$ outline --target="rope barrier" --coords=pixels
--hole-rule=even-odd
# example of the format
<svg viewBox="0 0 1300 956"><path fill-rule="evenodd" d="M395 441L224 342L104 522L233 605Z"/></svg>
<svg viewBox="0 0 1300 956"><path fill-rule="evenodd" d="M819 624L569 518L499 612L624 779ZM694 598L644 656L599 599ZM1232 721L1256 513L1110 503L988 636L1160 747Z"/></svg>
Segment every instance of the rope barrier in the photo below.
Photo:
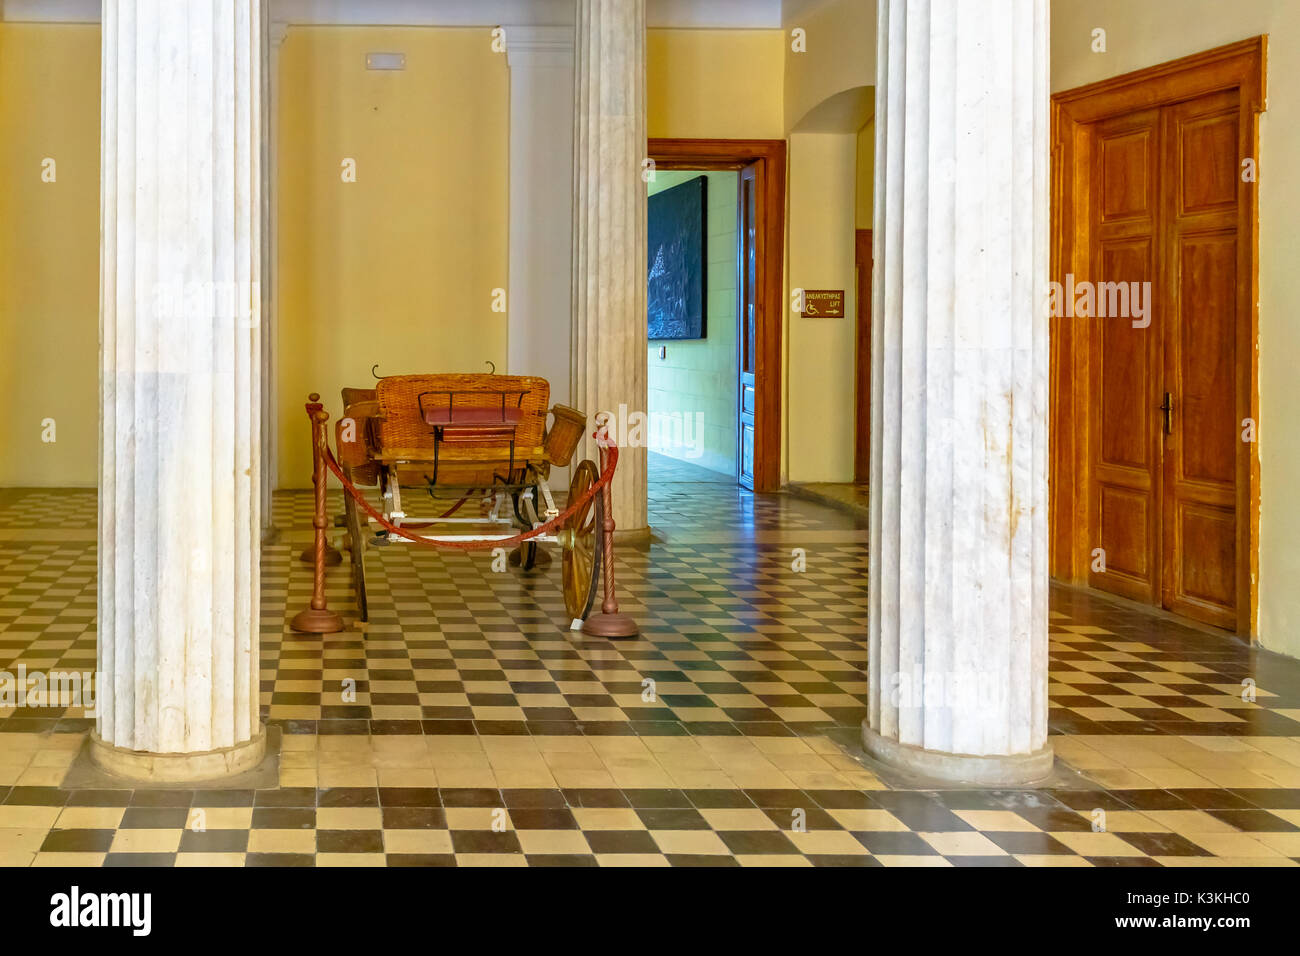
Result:
<svg viewBox="0 0 1300 956"><path fill-rule="evenodd" d="M387 520L365 497L346 476L326 441L323 448L324 462L343 486L346 493L374 520L388 531L418 545L440 549L471 551L510 547L552 531L590 501L612 481L618 458L617 446L602 439L602 431L592 434L599 446L605 465L600 476L576 502L570 503L556 516L532 529L507 538L496 538L480 541L442 541L412 534Z"/></svg>
<svg viewBox="0 0 1300 956"><path fill-rule="evenodd" d="M594 532L603 535L603 558L604 597L600 612L572 623L587 635L611 638L629 638L639 635L639 627L630 616L619 611L614 578L614 522L611 485L619 457L618 446L609 441L608 427L602 426L593 435L599 449L600 473L591 486L574 502L569 502L563 511L534 528L509 537L475 541L447 541L423 537L391 523L370 503L345 474L328 443L326 426L329 416L320 403L319 394L311 392L306 410L312 426L314 503L313 524L314 545L311 550L314 562L313 590L309 606L292 619L291 626L295 631L320 634L335 633L346 629L342 618L328 608L325 592L327 541L326 487L330 470L339 479L345 491L367 514L389 532L422 547L471 551L515 545L552 531L593 500L597 494L603 495L603 525ZM451 515L474 494L472 490L442 517ZM413 523L412 528L425 528L438 522ZM352 547L357 550L363 543L354 541Z"/></svg>

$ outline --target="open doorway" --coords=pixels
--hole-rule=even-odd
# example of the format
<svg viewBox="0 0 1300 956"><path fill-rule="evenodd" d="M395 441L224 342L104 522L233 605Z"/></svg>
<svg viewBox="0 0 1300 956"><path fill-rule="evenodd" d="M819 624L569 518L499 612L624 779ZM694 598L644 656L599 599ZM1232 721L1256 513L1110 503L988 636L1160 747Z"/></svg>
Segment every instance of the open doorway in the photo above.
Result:
<svg viewBox="0 0 1300 956"><path fill-rule="evenodd" d="M738 291L741 246L740 173L734 170L671 170L658 173L648 185L648 349L647 370L649 466L657 475L688 475L699 481L740 480L740 351L740 298Z"/></svg>
<svg viewBox="0 0 1300 956"><path fill-rule="evenodd" d="M735 251L728 257L735 275L731 294L734 298L734 361L735 483L758 492L777 491L780 484L781 424L781 361L784 282L783 267L786 176L786 142L778 140L651 139L648 146L658 182L670 173L684 173L686 181L724 171L734 175L717 191L735 199ZM653 343L648 350L648 381L653 382L655 357L659 354ZM718 405L721 412L732 407L730 402ZM721 230L725 215L716 217Z"/></svg>

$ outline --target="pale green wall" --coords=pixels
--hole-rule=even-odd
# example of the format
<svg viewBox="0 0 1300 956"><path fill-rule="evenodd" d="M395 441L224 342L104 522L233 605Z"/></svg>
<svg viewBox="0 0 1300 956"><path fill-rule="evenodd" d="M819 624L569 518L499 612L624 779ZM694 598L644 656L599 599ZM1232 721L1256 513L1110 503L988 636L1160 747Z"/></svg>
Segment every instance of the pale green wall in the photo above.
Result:
<svg viewBox="0 0 1300 956"><path fill-rule="evenodd" d="M648 189L651 195L704 174L707 178L707 315L706 338L702 340L651 342L648 351L648 403L652 421L675 412L690 417L689 426L684 426L684 437L692 441L696 449L659 444L651 434L651 449L719 472L734 475L736 470L738 350L737 291L737 203L738 177L737 172L659 171ZM660 346L666 347L666 359L659 359ZM697 414L703 414L703 430L698 427Z"/></svg>

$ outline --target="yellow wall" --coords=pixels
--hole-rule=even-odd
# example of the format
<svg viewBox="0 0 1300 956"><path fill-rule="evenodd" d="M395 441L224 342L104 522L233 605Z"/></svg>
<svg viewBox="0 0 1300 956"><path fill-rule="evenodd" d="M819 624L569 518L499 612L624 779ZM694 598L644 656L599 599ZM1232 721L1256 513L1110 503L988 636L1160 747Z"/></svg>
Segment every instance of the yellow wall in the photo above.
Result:
<svg viewBox="0 0 1300 956"><path fill-rule="evenodd" d="M792 130L806 114L829 98L845 90L863 86L874 87L876 80L876 5L870 0L828 0L799 11L784 24L783 53L785 58L784 101L785 130ZM790 34L795 27L805 30L806 52L795 52Z"/></svg>
<svg viewBox="0 0 1300 956"><path fill-rule="evenodd" d="M854 229L870 227L874 129L863 138L858 134L871 111L875 72L875 4L865 0L828 0L824 2L790 5L784 26L784 117L790 145L788 252L788 288L841 289L845 292L846 315L843 319L804 318L787 308L786 415L786 474L790 482L851 481L854 477L856 342L856 278ZM791 30L803 29L806 51L796 51Z"/></svg>
<svg viewBox="0 0 1300 956"><path fill-rule="evenodd" d="M1294 370L1300 351L1300 271L1296 270L1295 224L1300 220L1300 186L1290 166L1300 151L1300 3L1289 0L1147 0L1054 0L1052 7L1052 89L1062 90L1267 32L1268 36L1268 108L1261 118L1259 177L1259 346L1261 497L1259 564L1259 630L1262 646L1300 657L1300 503L1293 490L1300 485L1300 438L1293 424ZM1091 52L1092 29L1107 30L1107 53Z"/></svg>
<svg viewBox="0 0 1300 956"><path fill-rule="evenodd" d="M743 138L780 139L784 134L782 98L784 35L780 30L728 30L650 29L647 38L647 122L649 138Z"/></svg>
<svg viewBox="0 0 1300 956"><path fill-rule="evenodd" d="M284 42L280 62L278 316L279 484L298 488L310 483L310 450L303 404L308 391L320 392L333 416L340 414L339 388L372 383L371 366L378 363L381 373L486 371L488 359L506 368L506 313L492 311L492 290L508 287L509 87L505 55L493 52L482 29L293 27ZM363 59L368 51L405 52L404 71L367 71ZM340 163L346 156L356 160L357 182L342 183Z"/></svg>
<svg viewBox="0 0 1300 956"><path fill-rule="evenodd" d="M97 25L0 24L0 251L0 409L0 485L95 485L97 478L98 414L99 137L100 35ZM56 182L42 182L42 162L47 157L55 161ZM55 443L42 442L42 419L55 419Z"/></svg>
<svg viewBox="0 0 1300 956"><path fill-rule="evenodd" d="M790 146L787 293L796 288L843 289L847 315L841 319L804 318L786 307L786 404L785 475L790 482L853 480L855 432L856 280L854 231L864 199L870 210L870 190L864 197L859 186L863 163L872 159L858 155L858 132L872 109L870 89L875 86L876 10L871 0L811 0L786 4L783 43L785 65L783 115ZM795 49L794 29L804 30L804 51Z"/></svg>
<svg viewBox="0 0 1300 956"><path fill-rule="evenodd" d="M787 421L788 477L791 482L853 480L855 412L854 391L856 326L854 241L857 162L857 133L795 133L790 136L790 215L788 231L788 281L791 289L840 289L845 291L845 318L805 318L787 308Z"/></svg>

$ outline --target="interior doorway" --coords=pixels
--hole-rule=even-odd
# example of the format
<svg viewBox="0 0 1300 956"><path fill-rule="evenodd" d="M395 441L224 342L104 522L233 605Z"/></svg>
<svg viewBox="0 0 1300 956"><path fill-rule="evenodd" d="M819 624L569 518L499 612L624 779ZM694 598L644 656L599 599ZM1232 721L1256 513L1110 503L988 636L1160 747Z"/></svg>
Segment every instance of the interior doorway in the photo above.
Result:
<svg viewBox="0 0 1300 956"><path fill-rule="evenodd" d="M739 481L739 377L741 365L741 286L742 209L740 172L732 170L660 170L648 185L648 359L647 376L648 446L656 475L668 466L658 456Z"/></svg>
<svg viewBox="0 0 1300 956"><path fill-rule="evenodd" d="M736 374L733 380L736 472L738 483L757 492L778 491L780 481L781 413L781 339L786 171L786 143L780 140L650 139L648 150L658 176L665 172L689 170L696 174L730 171L736 178L736 229L737 241L735 294L737 331L734 354Z"/></svg>
<svg viewBox="0 0 1300 956"><path fill-rule="evenodd" d="M1249 170L1258 154L1258 115L1264 103L1264 38L1259 37L1054 96L1052 416L1052 568L1054 575L1247 635L1255 634L1258 477L1256 341L1257 193Z"/></svg>

